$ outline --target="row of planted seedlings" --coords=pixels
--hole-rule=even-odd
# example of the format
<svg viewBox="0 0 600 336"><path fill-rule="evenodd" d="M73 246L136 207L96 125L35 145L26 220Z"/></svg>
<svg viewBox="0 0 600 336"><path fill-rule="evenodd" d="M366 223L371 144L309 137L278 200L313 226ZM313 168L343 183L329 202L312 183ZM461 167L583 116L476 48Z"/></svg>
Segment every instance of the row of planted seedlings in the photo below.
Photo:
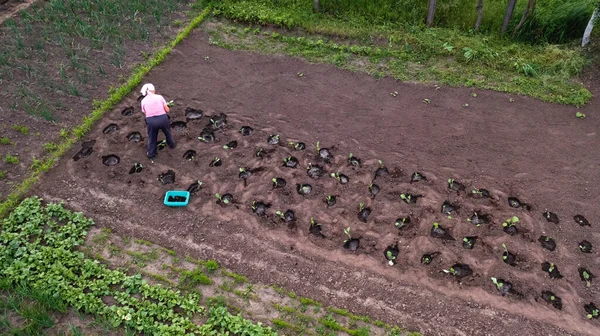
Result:
<svg viewBox="0 0 600 336"><path fill-rule="evenodd" d="M342 185L350 184L350 177L338 171L330 172L327 168L334 160L333 149L323 148L316 142L315 164L310 163L306 168L306 173L309 178L316 180L328 175L336 179ZM215 143L217 139L216 132L222 132L229 127L225 113L208 117L210 122L203 127L197 139L205 143ZM491 193L485 189L473 189L467 193L467 186L457 180L447 179L447 190L459 194L469 193L474 197L492 199ZM382 189L377 183L377 178L390 175L389 169L379 160L379 167L374 171L372 180L366 192L374 199ZM171 126L176 132L186 129L187 122L200 120L205 116L203 111L189 107L185 109L186 121L172 121ZM289 147L291 151L304 151L307 147L304 142L283 142L280 135L274 134L267 137L265 145ZM444 271L460 280L474 274L470 265L463 263L456 263ZM434 222L429 233L432 238L448 241L456 241L450 231L438 222ZM511 282L504 279L492 277L491 281L501 295L513 294L522 296L513 286ZM562 310L562 299L551 290L541 290L541 298L556 309ZM250 205L252 212L260 217L268 217L271 204L255 199ZM467 221L476 226L491 224L491 216L475 209ZM503 232L512 237L520 233L517 225L519 218L513 215L502 223ZM360 238L352 236L349 226L343 231L347 238L343 243L343 248L352 251L359 250ZM400 251L397 243L387 246L383 253L389 265L395 265ZM556 264L546 261L541 264L541 269L553 279L563 278ZM252 176L266 167L253 168L240 167L238 176L246 186ZM285 211L276 211L275 215L281 218L284 223L295 224L298 220L293 210L289 209ZM513 267L517 265L518 257L503 244L504 251L501 257L503 262ZM322 225L312 217L308 221L308 232L323 239ZM291 169L300 168L300 161L291 153L282 159L281 166ZM507 204L512 208L519 208L529 211L533 208L516 197L507 197ZM578 267L579 278L589 287L594 277L593 273L585 267ZM556 243L553 238L542 235L538 240L542 248L551 251L556 250ZM308 183L295 183L295 190L299 195L307 196L313 193L313 186ZM175 171L169 170L158 175L158 179L163 185L175 183ZM594 302L583 305L588 319L598 318L600 311ZM93 151L94 141L82 143L82 148L73 159L89 156ZM371 208L360 203L357 216L360 221L366 223L372 212ZM400 200L408 204L417 204L423 194L401 193ZM456 212L457 206L445 200L441 207L441 213L450 218ZM216 193L217 203L225 206L234 203L234 195L227 193L222 194ZM479 237L475 236L468 236L461 239L462 248L473 249ZM116 154L102 156L103 165L111 166L119 163L120 159ZM411 217L399 217L393 225L400 231L411 223ZM289 182L282 177L274 177L271 182L274 189L287 187ZM591 253L593 247L591 241L583 240L578 243L579 250L583 253ZM261 145L252 156L262 159L273 151ZM410 184L428 181L426 176L418 171L411 175ZM542 214L547 222L559 224L558 215L547 210ZM430 252L422 254L421 263L427 265L441 252ZM198 180L191 184L187 189L193 196L202 189L203 182ZM346 159L348 166L362 166L361 159L351 154ZM583 215L577 214L572 219L581 226L591 226L589 222ZM337 203L337 195L326 195L323 200L329 208ZM138 142L144 140L139 132L132 132L126 136L129 141ZM255 132L251 126L242 126L238 132L243 136L250 136ZM103 129L103 134L111 134L119 130L118 124L110 124ZM183 159L192 161L196 157L197 151L190 149L184 152ZM223 160L217 156L209 162L209 167L219 167L223 165ZM225 150L234 150L239 144L235 139L222 146ZM143 165L136 162L129 172L131 174L142 172ZM131 116L135 110L130 105L121 111L122 116ZM159 143L159 151L166 147L166 139Z"/></svg>

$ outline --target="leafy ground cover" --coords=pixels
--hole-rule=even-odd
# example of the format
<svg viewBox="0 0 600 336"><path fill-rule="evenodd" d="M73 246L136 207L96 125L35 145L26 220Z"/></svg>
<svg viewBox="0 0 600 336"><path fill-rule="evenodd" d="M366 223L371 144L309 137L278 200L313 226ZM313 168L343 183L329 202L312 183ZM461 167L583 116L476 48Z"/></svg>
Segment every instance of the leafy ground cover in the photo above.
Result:
<svg viewBox="0 0 600 336"><path fill-rule="evenodd" d="M244 0L240 1L225 0L215 2L214 15L249 24L252 26L231 25L227 22L219 22L217 31L211 30L215 44L232 49L240 49L266 53L281 53L304 58L312 62L330 63L347 69L366 71L378 77L388 76L402 80L418 81L456 86L467 86L521 94L560 104L582 105L589 101L591 94L577 78L587 61L574 45L532 44L520 43L490 35L467 33L452 29L425 28L417 25L408 28L402 23L373 24L368 18L356 13L338 16L313 12L310 2L287 6L277 2ZM259 29L251 24L281 27L286 30Z"/></svg>

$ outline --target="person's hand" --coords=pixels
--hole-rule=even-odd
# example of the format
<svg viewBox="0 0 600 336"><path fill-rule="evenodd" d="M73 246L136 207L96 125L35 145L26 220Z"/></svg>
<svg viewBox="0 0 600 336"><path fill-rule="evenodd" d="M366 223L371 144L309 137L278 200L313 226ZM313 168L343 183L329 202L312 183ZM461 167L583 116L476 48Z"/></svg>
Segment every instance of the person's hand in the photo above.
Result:
<svg viewBox="0 0 600 336"><path fill-rule="evenodd" d="M170 107L174 106L174 104L173 100L169 100L171 101L167 102L167 106Z"/></svg>

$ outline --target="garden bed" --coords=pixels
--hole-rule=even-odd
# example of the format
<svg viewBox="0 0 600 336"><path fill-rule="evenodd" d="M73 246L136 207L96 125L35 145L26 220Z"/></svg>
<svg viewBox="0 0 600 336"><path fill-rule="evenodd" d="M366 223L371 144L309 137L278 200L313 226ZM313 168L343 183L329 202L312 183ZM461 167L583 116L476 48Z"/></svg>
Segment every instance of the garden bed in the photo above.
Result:
<svg viewBox="0 0 600 336"><path fill-rule="evenodd" d="M597 119L575 119L573 107L551 105L534 99L485 91L416 85L344 71L331 66L311 65L294 58L227 51L210 45L206 34L195 30L166 61L146 77L166 99L175 101L170 117L179 130L174 132L178 149L162 148L153 164L145 157L145 126L135 91L96 125L85 140L94 140L93 153L76 161L72 159L82 148L77 145L33 192L47 199L66 199L68 206L93 217L99 225L109 227L119 234L134 235L202 259L214 258L254 281L281 284L288 290L428 334L481 334L504 333L538 335L594 335L600 331L596 321L588 322L583 306L598 297L597 283L587 287L579 278L579 265L598 275L596 251L581 254L577 244L585 238L595 246L600 243L596 227L600 212L593 206L598 195L593 183L600 178L596 167ZM199 180L203 183L185 208L168 208L162 204L166 190L185 190ZM443 271L458 263L468 264L474 273L459 280ZM562 310L557 310L542 300L543 290L550 290L562 299ZM564 278L552 279L541 267L543 261L555 264ZM306 175L309 163L322 166L326 173L317 180ZM394 266L389 266L384 251L397 242L399 251ZM503 243L516 257L515 267L503 262ZM201 119L186 120L186 107L204 111ZM551 237L557 245L554 251L542 248L539 237ZM293 210L297 221L288 224L275 213ZM510 281L514 290L502 298L500 280ZM358 250L343 249L347 239L360 238ZM223 123L219 113L227 114L225 125L210 138L212 125ZM174 171L174 183L162 184L159 175ZM109 155L119 156L118 163L109 167L101 162ZM334 154L327 164L324 151L319 159L316 144ZM298 168L284 167L284 158L296 157ZM592 227L575 223L574 215L584 215ZM517 208L509 206L509 196L528 204ZM362 161L358 166L348 165L349 153ZM472 222L489 214L489 223L476 226ZM547 210L559 216L559 224L548 221ZM133 132L139 132L144 140L136 142L127 138ZM305 142L305 150L297 150L287 143ZM242 125L254 128L249 136L239 132ZM372 181L381 164L389 170ZM489 190L490 198L474 192L475 188ZM112 123L119 127L110 134L102 132ZM130 105L135 110L131 116L120 112ZM335 205L328 206L326 196L336 196ZM225 194L232 194L233 201L223 202ZM369 208L371 214L359 216L359 211ZM431 255L430 263L423 263L425 253ZM373 198L373 183L380 188ZM578 110L590 114L588 105ZM414 171L427 179L414 178ZM342 184L344 174L350 182ZM452 240L438 229L446 230Z"/></svg>

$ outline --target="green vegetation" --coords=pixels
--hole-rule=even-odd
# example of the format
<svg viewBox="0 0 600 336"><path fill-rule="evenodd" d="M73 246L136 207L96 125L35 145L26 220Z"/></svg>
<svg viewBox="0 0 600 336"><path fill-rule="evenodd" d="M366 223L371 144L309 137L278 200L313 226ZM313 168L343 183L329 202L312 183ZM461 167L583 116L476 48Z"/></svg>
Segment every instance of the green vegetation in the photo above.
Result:
<svg viewBox="0 0 600 336"><path fill-rule="evenodd" d="M13 144L9 139L9 138L5 136L0 138L0 145L9 145Z"/></svg>
<svg viewBox="0 0 600 336"><path fill-rule="evenodd" d="M212 280L203 272L202 267L198 266L195 270L190 271L186 270L182 270L180 280L180 287L188 290L196 287L199 285L212 285Z"/></svg>
<svg viewBox="0 0 600 336"><path fill-rule="evenodd" d="M54 310L65 311L69 306L83 313L101 315L114 327L123 326L145 334L178 335L193 332L206 335L219 333L275 335L270 329L243 319L241 315L233 316L223 307L208 307L208 319L201 327L192 322L196 316L206 313L207 309L200 305L200 296L193 291L183 293L158 285L150 285L138 274L130 276L120 270L112 270L97 261L86 258L82 253L75 251L75 247L83 243L89 226L95 224L80 213L73 213L63 208L62 204L50 203L43 207L40 198L32 197L24 200L3 222L0 240L11 243L0 247L0 276L2 288L12 291L22 288L34 290L37 294L36 299L43 303L51 303ZM110 301L116 304L105 303L107 296Z"/></svg>
<svg viewBox="0 0 600 336"><path fill-rule="evenodd" d="M12 129L24 135L28 135L29 133L29 128L25 126L15 124L15 125L12 126Z"/></svg>
<svg viewBox="0 0 600 336"><path fill-rule="evenodd" d="M6 156L5 154L4 160L3 158L4 163L16 165L19 164L19 158L16 156L10 155L12 154L7 154Z"/></svg>
<svg viewBox="0 0 600 336"><path fill-rule="evenodd" d="M0 180L2 180L6 179L7 174L6 171L0 171Z"/></svg>
<svg viewBox="0 0 600 336"><path fill-rule="evenodd" d="M95 109L88 116L84 118L81 124L65 134L58 145L58 149L42 160L42 163L37 165L31 169L30 175L14 189L0 205L0 218L6 217L10 210L16 206L23 195L38 181L40 174L47 171L56 164L59 160L71 147L75 143L91 130L92 126L108 111L109 111L134 89L140 84L144 76L152 69L159 64L164 61L173 48L189 35L191 31L201 23L209 13L209 9L205 9L196 17L170 42L145 63L138 66L124 84L114 91L106 100L100 101L95 101ZM153 8L148 3L140 1L134 1L130 2L115 2L124 6L131 4L138 4L141 10L150 10ZM157 1L160 8L159 12L165 11L166 6L161 2ZM112 16L112 18L119 21L123 20L123 16L118 16L118 11L116 16ZM68 20L77 20L78 15L73 15ZM4 47L0 53L0 60L3 54L6 49ZM85 1L91 6L94 3ZM0 73L0 79L4 77ZM103 16L97 13L96 16ZM135 19L130 22L137 22ZM100 29L94 29L96 32ZM116 29L114 25L112 29Z"/></svg>
<svg viewBox="0 0 600 336"><path fill-rule="evenodd" d="M313 13L310 2L271 1L225 0L215 3L214 15L241 22L301 29L297 32L287 32L234 25L221 24L211 31L211 43L228 49L249 50L264 53L282 53L303 58L311 62L329 63L354 71L364 71L378 77L388 76L401 80L409 80L458 86L474 87L527 95L551 102L564 104L583 105L591 98L591 94L576 78L587 62L579 50L560 45L519 43L494 35L466 33L457 29L439 28L428 28L418 25L407 27L399 23L377 24L359 12L333 16L323 13Z"/></svg>

